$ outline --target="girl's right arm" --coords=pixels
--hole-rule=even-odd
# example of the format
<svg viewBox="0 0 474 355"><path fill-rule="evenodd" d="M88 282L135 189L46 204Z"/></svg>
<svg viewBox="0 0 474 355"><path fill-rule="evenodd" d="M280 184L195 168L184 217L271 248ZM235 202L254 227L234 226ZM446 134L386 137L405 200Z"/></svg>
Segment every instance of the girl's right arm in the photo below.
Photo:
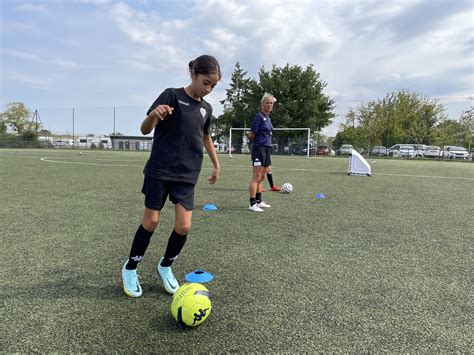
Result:
<svg viewBox="0 0 474 355"><path fill-rule="evenodd" d="M148 134L155 128L159 121L164 119L168 114L172 114L173 109L174 108L167 105L159 105L152 111L148 115L144 120L141 125L140 129L143 135L147 135Z"/></svg>

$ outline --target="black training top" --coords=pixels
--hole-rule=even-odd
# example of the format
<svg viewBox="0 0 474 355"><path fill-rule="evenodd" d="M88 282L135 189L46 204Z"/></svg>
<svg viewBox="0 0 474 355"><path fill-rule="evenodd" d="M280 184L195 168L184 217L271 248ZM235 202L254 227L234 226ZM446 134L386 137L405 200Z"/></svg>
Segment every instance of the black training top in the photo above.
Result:
<svg viewBox="0 0 474 355"><path fill-rule="evenodd" d="M171 115L169 114L155 126L152 150L144 169L144 174L158 179L184 182L196 184L200 173L203 156L203 135L210 132L212 109L211 105L204 100L198 101L188 96L183 88L168 88L158 97L149 109L147 115L159 105L168 105L174 109Z"/></svg>

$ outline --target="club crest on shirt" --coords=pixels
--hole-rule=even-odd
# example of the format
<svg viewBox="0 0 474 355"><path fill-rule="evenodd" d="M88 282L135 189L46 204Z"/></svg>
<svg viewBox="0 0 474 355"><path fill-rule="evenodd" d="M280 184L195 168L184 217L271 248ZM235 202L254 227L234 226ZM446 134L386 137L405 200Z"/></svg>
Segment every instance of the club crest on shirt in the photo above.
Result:
<svg viewBox="0 0 474 355"><path fill-rule="evenodd" d="M200 112L203 118L206 116L207 112L205 108L201 107L200 110Z"/></svg>

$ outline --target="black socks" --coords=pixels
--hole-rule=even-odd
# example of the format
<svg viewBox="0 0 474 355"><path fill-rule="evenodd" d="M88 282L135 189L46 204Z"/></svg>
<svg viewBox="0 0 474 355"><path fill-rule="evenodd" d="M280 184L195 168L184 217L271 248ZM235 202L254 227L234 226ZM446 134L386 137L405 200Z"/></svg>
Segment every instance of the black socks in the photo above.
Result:
<svg viewBox="0 0 474 355"><path fill-rule="evenodd" d="M144 229L141 223L136 232L132 245L128 262L125 268L128 270L136 270L138 263L142 260L146 250L150 242L151 237L153 233L153 231L150 232Z"/></svg>
<svg viewBox="0 0 474 355"><path fill-rule="evenodd" d="M161 263L161 267L167 267L171 266L173 262L177 257L185 244L187 239L187 234L185 235L178 234L174 229L169 238L167 248L162 262Z"/></svg>
<svg viewBox="0 0 474 355"><path fill-rule="evenodd" d="M270 188L273 188L274 185L273 180L272 173L267 173L267 178L269 182L270 186Z"/></svg>
<svg viewBox="0 0 474 355"><path fill-rule="evenodd" d="M154 231L150 232L145 230L141 223L136 232L132 245L128 262L125 267L128 270L136 270L138 263L142 260ZM174 229L169 238L167 247L161 266L166 267L170 266L179 254L187 240L187 235L180 235Z"/></svg>

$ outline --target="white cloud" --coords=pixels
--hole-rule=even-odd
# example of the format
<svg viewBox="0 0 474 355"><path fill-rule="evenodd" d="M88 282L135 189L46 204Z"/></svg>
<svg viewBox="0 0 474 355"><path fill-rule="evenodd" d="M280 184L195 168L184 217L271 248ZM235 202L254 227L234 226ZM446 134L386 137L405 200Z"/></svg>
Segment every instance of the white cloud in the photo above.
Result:
<svg viewBox="0 0 474 355"><path fill-rule="evenodd" d="M41 57L37 54L13 49L6 48L2 48L1 53L15 58L44 64L49 63L53 63L58 66L64 68L77 68L81 66L77 63L71 60L61 59L49 60Z"/></svg>
<svg viewBox="0 0 474 355"><path fill-rule="evenodd" d="M53 61L55 64L63 68L71 69L73 68L77 68L81 66L77 63L71 60L57 59Z"/></svg>
<svg viewBox="0 0 474 355"><path fill-rule="evenodd" d="M35 4L29 3L25 3L20 5L17 7L17 10L28 12L37 12L46 13L46 7L42 4Z"/></svg>
<svg viewBox="0 0 474 355"><path fill-rule="evenodd" d="M311 63L328 85L324 91L336 99L338 120L342 120L348 106L354 106L364 100L376 100L395 90L407 88L428 96L472 95L473 91L472 50L474 41L472 29L472 7L466 6L465 11L459 11L461 1L455 3L445 12L439 1L417 0L382 1L378 0L322 0L290 2L286 0L213 0L172 2L164 1L137 1L117 2L82 0L81 17L75 18L66 1L55 7L53 2L46 9L49 13L42 22L36 19L41 13L39 7L36 15L26 19L2 16L2 36L7 39L16 36L1 52L2 58L19 59L15 64L27 62L44 64L51 63L65 71L79 82L85 81L81 68L87 67L91 76L96 76L104 88L110 85L108 101L113 101L120 86L121 104L128 105L127 96L133 104L151 95L135 95L153 88L153 93L168 86L185 85L188 80L187 62L203 53L213 54L220 61L224 77L208 99L213 105L216 116L222 112L222 107L218 101L224 98L235 63L238 61L249 76L257 78L260 66L270 69L272 65L296 64L305 67ZM76 20L82 34L75 33L68 25L68 31L60 32L64 21ZM18 81L46 87L37 77L17 77ZM94 46L83 45L83 30L90 30ZM82 102L98 100L89 92L84 92ZM76 43L80 51L71 52L71 43ZM127 87L116 84L122 80L127 80ZM36 9L27 5L23 11ZM31 42L23 47L24 38ZM81 26L81 21L87 22L87 26Z"/></svg>
<svg viewBox="0 0 474 355"><path fill-rule="evenodd" d="M78 3L89 4L94 4L99 5L108 4L112 1L110 0L77 0L80 2Z"/></svg>
<svg viewBox="0 0 474 355"><path fill-rule="evenodd" d="M1 53L9 56L21 59L32 61L40 62L42 61L38 55L31 53L14 49L5 48L1 48Z"/></svg>
<svg viewBox="0 0 474 355"><path fill-rule="evenodd" d="M14 71L2 73L2 80L15 82L23 84L33 89L38 89L45 90L51 88L54 83L54 80L50 78L46 78L42 76L36 75L30 75L26 73L22 73Z"/></svg>

